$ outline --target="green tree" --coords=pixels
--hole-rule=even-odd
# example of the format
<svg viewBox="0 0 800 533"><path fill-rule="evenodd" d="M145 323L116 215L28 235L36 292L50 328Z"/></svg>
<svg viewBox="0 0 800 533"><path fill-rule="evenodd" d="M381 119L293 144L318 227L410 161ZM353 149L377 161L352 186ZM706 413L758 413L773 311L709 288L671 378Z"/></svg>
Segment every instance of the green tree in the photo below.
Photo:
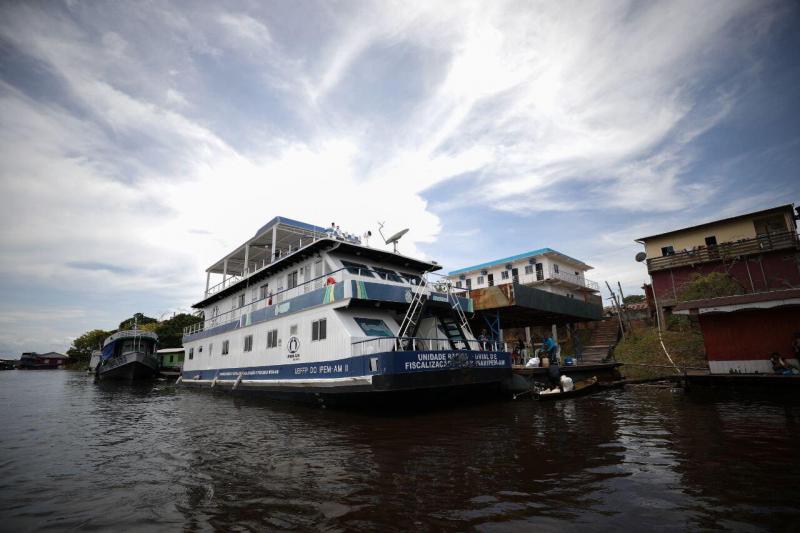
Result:
<svg viewBox="0 0 800 533"><path fill-rule="evenodd" d="M74 340L72 345L67 351L67 355L78 360L89 360L92 351L96 349L101 349L104 340L114 332L96 329L85 333Z"/></svg>
<svg viewBox="0 0 800 533"><path fill-rule="evenodd" d="M624 297L623 302L625 304L629 304L643 302L645 301L645 295L635 294L633 295L628 295Z"/></svg>
<svg viewBox="0 0 800 533"><path fill-rule="evenodd" d="M745 292L740 283L732 277L726 273L718 272L712 272L704 275L697 273L692 274L690 280L684 284L678 295L681 300L686 301L737 295Z"/></svg>
<svg viewBox="0 0 800 533"><path fill-rule="evenodd" d="M159 338L159 348L178 348L182 346L183 331L185 327L192 325L201 321L202 317L184 313L180 313L169 319L161 322L157 325L155 331Z"/></svg>
<svg viewBox="0 0 800 533"><path fill-rule="evenodd" d="M119 324L119 330L128 330L132 329L135 322L139 328L147 324L153 324L158 323L158 319L146 316L142 313L135 313L132 318L127 319L123 321Z"/></svg>

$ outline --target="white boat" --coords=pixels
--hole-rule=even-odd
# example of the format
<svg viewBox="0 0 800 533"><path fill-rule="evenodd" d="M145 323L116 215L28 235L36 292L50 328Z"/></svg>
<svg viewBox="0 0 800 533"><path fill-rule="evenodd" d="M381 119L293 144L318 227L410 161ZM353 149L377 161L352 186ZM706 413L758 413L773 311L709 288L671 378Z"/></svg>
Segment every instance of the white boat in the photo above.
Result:
<svg viewBox="0 0 800 533"><path fill-rule="evenodd" d="M257 231L256 235L207 269L205 296L193 306L202 312L205 320L184 330L183 344L186 354L179 385L258 391L277 397L324 402L368 403L380 399L434 399L453 392L469 395L500 391L500 383L511 376L511 358L504 344L475 340L466 317L472 312L472 301L443 278L434 283L432 273L440 268L436 263L362 245L358 239L334 235L319 227L278 216ZM211 286L212 276L221 276L221 282Z"/></svg>

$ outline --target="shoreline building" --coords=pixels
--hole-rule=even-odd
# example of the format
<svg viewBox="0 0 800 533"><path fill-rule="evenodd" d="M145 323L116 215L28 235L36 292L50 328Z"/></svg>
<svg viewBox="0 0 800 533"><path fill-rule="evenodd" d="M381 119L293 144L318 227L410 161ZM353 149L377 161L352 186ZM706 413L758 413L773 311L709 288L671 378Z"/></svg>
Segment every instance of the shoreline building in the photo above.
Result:
<svg viewBox="0 0 800 533"><path fill-rule="evenodd" d="M504 340L504 330L523 330L526 343L531 344L531 327L546 327L557 341L557 326L566 326L568 335L572 324L602 320L603 308L598 283L586 278L586 272L594 268L584 262L550 248L539 249L454 270L448 273L447 278L457 287L465 289L474 303L474 309L482 318L484 322L480 327L486 327L494 339Z"/></svg>
<svg viewBox="0 0 800 533"><path fill-rule="evenodd" d="M39 354L35 352L26 352L22 354L18 364L18 368L23 369L58 369L63 368L69 361L69 356L55 352L50 352L43 354Z"/></svg>
<svg viewBox="0 0 800 533"><path fill-rule="evenodd" d="M800 216L800 207L796 211L792 203L637 239L646 249L637 259L645 259L652 285L648 291L663 325L665 315L674 314L697 317L703 336L710 369L714 373L742 372L747 373L773 373L769 357L773 352L796 363L796 354L793 347L795 336L800 334L800 242L796 222ZM688 283L699 276L707 276L713 272L735 290L735 294L717 294L712 287L706 295L686 291Z"/></svg>
<svg viewBox="0 0 800 533"><path fill-rule="evenodd" d="M670 313L673 307L681 301L681 292L695 274L706 275L712 272L726 273L740 285L745 294L800 287L800 271L797 258L800 247L793 204L787 204L769 209L749 213L636 239L645 249L644 253L656 307L662 313Z"/></svg>
<svg viewBox="0 0 800 533"><path fill-rule="evenodd" d="M514 283L534 287L570 298L575 298L586 301L586 295L599 293L599 284L585 277L585 273L594 267L550 248L540 249L486 262L476 265L459 269L449 272L447 277L459 288L470 290Z"/></svg>

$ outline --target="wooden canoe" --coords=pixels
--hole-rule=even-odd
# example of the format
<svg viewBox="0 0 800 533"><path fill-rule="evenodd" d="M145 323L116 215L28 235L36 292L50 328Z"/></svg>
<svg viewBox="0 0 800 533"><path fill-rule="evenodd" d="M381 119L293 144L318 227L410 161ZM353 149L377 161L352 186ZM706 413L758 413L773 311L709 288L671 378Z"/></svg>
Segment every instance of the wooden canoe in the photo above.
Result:
<svg viewBox="0 0 800 533"><path fill-rule="evenodd" d="M545 392L539 392L534 394L537 400L544 401L557 400L571 398L591 393L600 389L598 381L596 377L591 378L575 382L573 390L565 392L553 392L549 393Z"/></svg>

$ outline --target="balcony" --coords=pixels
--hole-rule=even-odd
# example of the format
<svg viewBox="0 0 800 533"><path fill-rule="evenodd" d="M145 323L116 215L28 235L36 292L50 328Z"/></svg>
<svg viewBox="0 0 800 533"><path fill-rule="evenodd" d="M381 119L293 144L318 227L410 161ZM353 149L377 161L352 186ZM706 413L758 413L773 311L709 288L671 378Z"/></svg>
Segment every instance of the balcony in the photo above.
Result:
<svg viewBox="0 0 800 533"><path fill-rule="evenodd" d="M574 286L580 289L591 291L599 291L599 284L580 275L576 275L572 273L559 271L555 271L551 265L550 271L547 279L553 281L563 282Z"/></svg>
<svg viewBox="0 0 800 533"><path fill-rule="evenodd" d="M746 256L755 255L769 251L788 249L800 250L800 240L794 231L783 232L761 235L754 238L741 240L734 242L721 243L714 246L703 246L693 249L661 257L652 258L647 260L648 272L670 269L685 266L691 266L702 263L733 260Z"/></svg>

